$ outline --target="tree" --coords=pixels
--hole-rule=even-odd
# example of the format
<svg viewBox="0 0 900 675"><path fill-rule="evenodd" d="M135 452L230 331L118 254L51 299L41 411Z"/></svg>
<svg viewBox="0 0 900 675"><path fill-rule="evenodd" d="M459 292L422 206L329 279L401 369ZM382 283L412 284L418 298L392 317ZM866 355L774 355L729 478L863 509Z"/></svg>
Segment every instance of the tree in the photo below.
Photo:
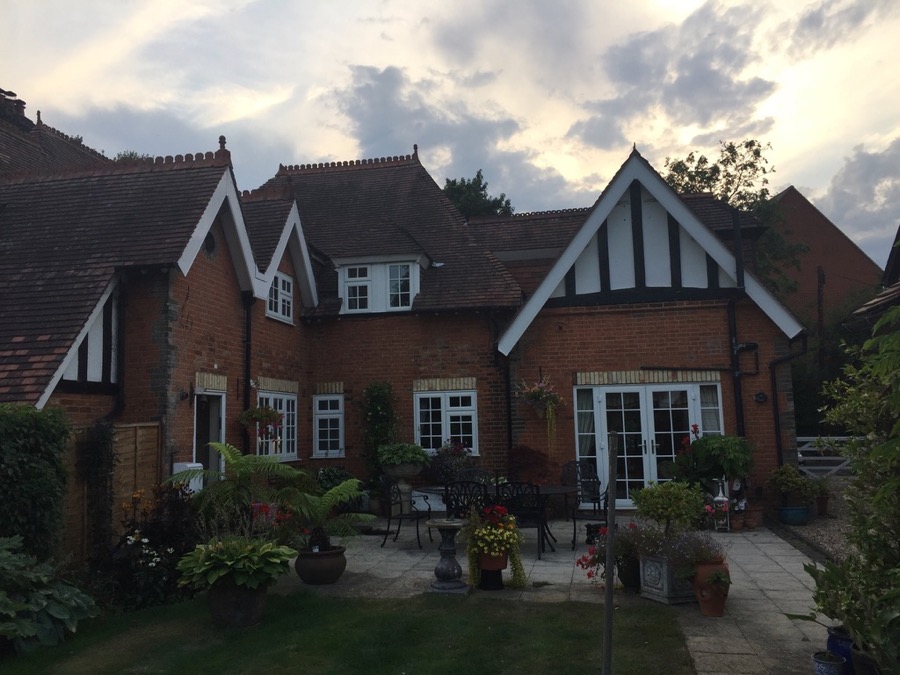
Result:
<svg viewBox="0 0 900 675"><path fill-rule="evenodd" d="M764 153L771 149L771 144L762 145L757 139L748 139L738 142L720 142L720 157L713 163L705 156L691 152L683 159L665 158L667 172L664 178L675 191L681 193L711 193L717 198L740 210L752 213L767 228L756 244L756 273L771 291L782 298L796 289L796 284L783 272L788 266L800 268L798 256L808 250L806 245L787 243L779 232L781 220L777 207L770 199L768 175L775 172Z"/></svg>
<svg viewBox="0 0 900 675"><path fill-rule="evenodd" d="M142 153L132 150L127 150L118 152L113 161L127 161L149 159L153 159L153 156L148 154Z"/></svg>
<svg viewBox="0 0 900 675"><path fill-rule="evenodd" d="M446 179L443 191L450 200L465 217L498 215L509 216L513 214L514 209L504 192L498 197L491 197L487 192L488 184L484 181L481 168L472 180L463 179Z"/></svg>

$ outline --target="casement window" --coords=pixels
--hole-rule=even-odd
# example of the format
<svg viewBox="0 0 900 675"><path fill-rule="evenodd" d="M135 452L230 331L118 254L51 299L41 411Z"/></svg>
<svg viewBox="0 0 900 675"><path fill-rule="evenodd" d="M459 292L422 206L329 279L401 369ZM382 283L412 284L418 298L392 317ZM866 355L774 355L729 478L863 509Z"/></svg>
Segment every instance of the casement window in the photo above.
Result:
<svg viewBox="0 0 900 675"><path fill-rule="evenodd" d="M419 262L396 261L361 263L340 264L338 268L340 293L342 301L341 313L368 313L406 311L411 309L419 284Z"/></svg>
<svg viewBox="0 0 900 675"><path fill-rule="evenodd" d="M353 312L368 311L370 306L369 302L371 287L370 266L353 266L346 269L346 281L345 286L347 310Z"/></svg>
<svg viewBox="0 0 900 675"><path fill-rule="evenodd" d="M416 442L428 451L437 451L445 441L458 442L470 449L473 455L478 455L477 422L477 395L475 391L450 391L448 392L424 392L415 394L416 434Z"/></svg>
<svg viewBox="0 0 900 675"><path fill-rule="evenodd" d="M259 392L258 407L269 407L281 413L282 417L280 425L257 430L257 455L268 456L284 460L292 460L297 458L297 398L296 394L269 392Z"/></svg>
<svg viewBox="0 0 900 675"><path fill-rule="evenodd" d="M276 271L275 276L269 290L266 312L267 316L291 323L293 322L293 282L292 278L280 272Z"/></svg>
<svg viewBox="0 0 900 675"><path fill-rule="evenodd" d="M344 400L343 395L319 395L313 397L313 457L344 457Z"/></svg>

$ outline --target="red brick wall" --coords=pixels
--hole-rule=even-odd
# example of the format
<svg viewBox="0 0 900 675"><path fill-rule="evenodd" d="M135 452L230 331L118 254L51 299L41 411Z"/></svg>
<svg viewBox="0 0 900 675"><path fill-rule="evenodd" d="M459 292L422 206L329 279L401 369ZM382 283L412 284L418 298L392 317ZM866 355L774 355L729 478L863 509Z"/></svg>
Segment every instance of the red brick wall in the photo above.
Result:
<svg viewBox="0 0 900 675"><path fill-rule="evenodd" d="M115 396L102 394L65 393L55 392L49 398L46 407L58 407L63 409L68 420L73 427L86 427L101 419L113 411L115 407Z"/></svg>
<svg viewBox="0 0 900 675"><path fill-rule="evenodd" d="M725 433L736 434L736 418L726 302L696 302L597 307L544 309L527 331L511 356L511 368L514 380L536 381L540 374L550 378L566 399L566 405L558 411L557 441L551 454L548 448L545 421L537 417L529 407L517 401L513 407L513 445L524 445L549 454L549 463L543 470L549 482L558 479L560 464L575 458L573 390L575 372L639 370L643 367L720 369ZM761 485L776 463L774 427L768 363L785 352L786 342L778 330L751 301L743 300L737 306L737 341L759 343L759 373L748 374L756 369L754 354L745 352L741 357L743 404L746 436L754 447L755 465L751 478L754 485ZM782 391L779 398L786 448L793 443L789 397ZM753 400L756 392L766 393L768 401L760 404Z"/></svg>
<svg viewBox="0 0 900 675"><path fill-rule="evenodd" d="M375 381L387 381L393 384L400 440L411 441L415 439L413 381L422 378L474 377L477 381L480 465L499 469L506 465L506 427L503 365L495 356L491 317L488 313L471 314L425 315L353 316L309 322L309 350L314 357L312 361L310 387L317 382L343 381L345 393L345 423L346 459L338 462L349 470L363 473L365 468L363 459L361 405L364 389ZM305 457L309 457L310 440L305 439L301 445ZM312 460L311 466L323 464L325 460ZM307 431L312 417L307 420Z"/></svg>

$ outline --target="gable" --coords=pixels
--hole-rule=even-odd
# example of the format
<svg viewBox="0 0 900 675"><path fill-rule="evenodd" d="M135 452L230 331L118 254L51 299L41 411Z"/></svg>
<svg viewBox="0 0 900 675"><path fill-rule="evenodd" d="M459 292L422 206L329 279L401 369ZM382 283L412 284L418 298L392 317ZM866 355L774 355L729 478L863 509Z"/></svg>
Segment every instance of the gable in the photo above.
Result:
<svg viewBox="0 0 900 675"><path fill-rule="evenodd" d="M640 302L717 297L739 286L737 262L728 249L635 150L615 176L535 292L518 313L498 342L498 350L507 356L544 305ZM790 339L796 337L804 328L749 272L743 272L743 286L747 294Z"/></svg>

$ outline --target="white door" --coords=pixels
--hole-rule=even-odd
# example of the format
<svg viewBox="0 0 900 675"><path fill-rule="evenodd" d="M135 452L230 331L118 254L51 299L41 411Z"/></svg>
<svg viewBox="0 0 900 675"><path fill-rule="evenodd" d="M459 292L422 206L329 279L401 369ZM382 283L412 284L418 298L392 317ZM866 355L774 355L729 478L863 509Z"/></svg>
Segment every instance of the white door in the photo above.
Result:
<svg viewBox="0 0 900 675"><path fill-rule="evenodd" d="M626 508L633 507L632 492L652 482L671 480L673 462L685 439L690 437L692 424L706 424L705 433L721 433L718 385L667 384L580 388L576 390L576 430L578 459L594 460L602 485L608 485L608 439L610 433L616 433L618 440L617 457L616 506Z"/></svg>

